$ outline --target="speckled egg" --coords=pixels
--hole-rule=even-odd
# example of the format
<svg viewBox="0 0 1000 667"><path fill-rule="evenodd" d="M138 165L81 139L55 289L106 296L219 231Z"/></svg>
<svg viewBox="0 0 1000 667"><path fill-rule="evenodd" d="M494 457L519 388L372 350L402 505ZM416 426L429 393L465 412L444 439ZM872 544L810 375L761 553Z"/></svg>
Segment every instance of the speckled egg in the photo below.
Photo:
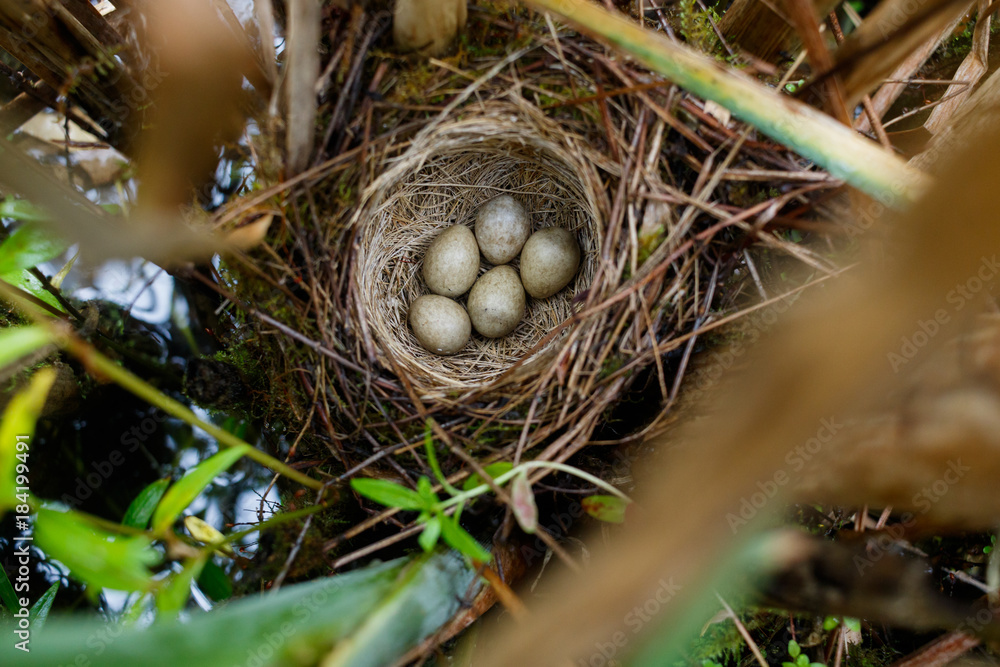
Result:
<svg viewBox="0 0 1000 667"><path fill-rule="evenodd" d="M490 262L496 265L506 264L515 258L528 238L530 231L530 225L527 213L522 204L509 195L501 195L484 204L477 213L475 225L475 236L483 256Z"/></svg>
<svg viewBox="0 0 1000 667"><path fill-rule="evenodd" d="M415 336L423 347L434 354L443 355L452 355L462 350L469 340L471 333L471 324L469 316L465 309L456 301L440 295L425 295L418 298L411 304L409 312L409 321Z"/></svg>
<svg viewBox="0 0 1000 667"><path fill-rule="evenodd" d="M423 264L423 275L428 288L436 294L448 297L456 297L468 291L476 279L480 265L479 248L473 232L465 225L456 225L446 229L435 238L425 254Z"/></svg>
<svg viewBox="0 0 1000 667"><path fill-rule="evenodd" d="M468 296L468 311L473 327L482 335L491 338L501 337L513 331L524 316L526 297L517 272L506 264L494 268L482 275L473 286Z"/></svg>
<svg viewBox="0 0 1000 667"><path fill-rule="evenodd" d="M522 284L527 293L536 298L546 298L556 293L571 282L579 267L581 254L579 245L571 232L565 228L553 227L540 230L532 235L525 244L521 253L520 266Z"/></svg>

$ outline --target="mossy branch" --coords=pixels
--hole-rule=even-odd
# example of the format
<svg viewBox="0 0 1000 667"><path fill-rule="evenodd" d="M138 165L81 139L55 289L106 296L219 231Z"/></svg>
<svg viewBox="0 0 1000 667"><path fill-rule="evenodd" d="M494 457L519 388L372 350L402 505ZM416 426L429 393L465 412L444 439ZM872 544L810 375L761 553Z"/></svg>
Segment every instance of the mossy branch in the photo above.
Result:
<svg viewBox="0 0 1000 667"><path fill-rule="evenodd" d="M209 434L223 447L247 446L246 456L262 465L303 485L318 491L324 486L321 482L308 476L248 444L236 436L213 424L201 420L195 413L103 355L92 346L71 333L64 323L44 315L37 306L25 299L17 289L0 280L0 295L12 302L47 331L52 341L59 347L75 356L90 372L107 377L125 389L165 412Z"/></svg>
<svg viewBox="0 0 1000 667"><path fill-rule="evenodd" d="M165 412L191 425L204 431L217 440L220 446L227 447L248 446L245 456L276 472L307 487L317 490L322 489L322 482L310 477L267 454L255 448L236 436L213 424L203 421L192 411L182 404L172 399L116 363L101 354L90 345L70 335L58 337L56 342L61 347L78 358L90 371L106 376L120 386Z"/></svg>

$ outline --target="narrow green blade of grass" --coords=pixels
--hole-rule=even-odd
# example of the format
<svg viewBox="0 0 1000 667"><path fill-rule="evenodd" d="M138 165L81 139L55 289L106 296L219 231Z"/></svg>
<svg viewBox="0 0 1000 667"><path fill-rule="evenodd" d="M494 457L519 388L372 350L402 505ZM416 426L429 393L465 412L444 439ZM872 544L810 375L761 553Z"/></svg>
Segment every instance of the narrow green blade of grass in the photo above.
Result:
<svg viewBox="0 0 1000 667"><path fill-rule="evenodd" d="M167 491L156 507L153 515L152 528L154 534L160 534L168 528L180 514L212 481L216 477L245 455L250 448L246 446L238 446L221 451L197 465Z"/></svg>
<svg viewBox="0 0 1000 667"><path fill-rule="evenodd" d="M51 585L41 597L32 606L29 612L32 630L37 631L43 627L47 619L56 595L61 584L57 581Z"/></svg>
<svg viewBox="0 0 1000 667"><path fill-rule="evenodd" d="M609 44L691 92L721 105L737 117L819 165L833 175L890 206L899 208L910 202L926 187L927 177L881 147L816 109L723 67L708 57L686 46L671 41L663 35L647 29L616 12L608 11L590 0L524 0L526 4L538 10L555 13L586 33Z"/></svg>
<svg viewBox="0 0 1000 667"><path fill-rule="evenodd" d="M170 484L170 478L163 478L153 482L143 489L129 505L122 520L122 525L142 530L146 528L156 508Z"/></svg>
<svg viewBox="0 0 1000 667"><path fill-rule="evenodd" d="M363 478L353 478L350 486L361 495L389 507L396 507L406 510L416 510L425 509L426 505L425 501L414 491L394 482L386 480Z"/></svg>
<svg viewBox="0 0 1000 667"><path fill-rule="evenodd" d="M11 615L20 609L18 598L10 581L4 569L0 566L0 602L3 608L7 612L1 616Z"/></svg>

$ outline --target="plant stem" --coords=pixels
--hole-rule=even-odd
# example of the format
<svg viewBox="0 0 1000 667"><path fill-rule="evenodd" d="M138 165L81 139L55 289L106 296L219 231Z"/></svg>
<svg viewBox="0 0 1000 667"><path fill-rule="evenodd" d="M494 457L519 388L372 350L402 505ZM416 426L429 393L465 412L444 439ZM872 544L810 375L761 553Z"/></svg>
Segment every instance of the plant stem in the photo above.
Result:
<svg viewBox="0 0 1000 667"><path fill-rule="evenodd" d="M609 44L689 91L723 106L734 115L821 166L830 173L894 208L900 208L913 201L928 186L928 177L876 144L816 109L724 68L708 57L628 20L620 14L606 10L587 0L524 0L527 4L541 11L558 14L588 34Z"/></svg>
<svg viewBox="0 0 1000 667"><path fill-rule="evenodd" d="M103 355L94 347L77 337L59 320L54 321L42 315L34 304L26 300L17 288L0 280L0 293L16 305L39 325L46 329L52 341L58 346L78 358L87 369L106 376L124 388L167 413L193 426L201 429L216 439L219 445L225 447L247 446L247 457L305 486L318 491L322 489L323 483L304 474L252 446L236 436L213 424L203 421L189 409L161 392Z"/></svg>
<svg viewBox="0 0 1000 667"><path fill-rule="evenodd" d="M103 355L87 343L65 333L56 337L56 341L61 347L75 356L88 368L106 376L127 390L167 413L195 427L199 428L215 438L220 446L227 447L247 446L247 457L309 488L320 490L322 483L292 468L286 464L255 448L236 436L213 424L203 421L188 408L167 396Z"/></svg>
<svg viewBox="0 0 1000 667"><path fill-rule="evenodd" d="M221 544L233 544L244 537L251 534L269 529L280 524L296 520L302 517L308 516L326 508L324 504L319 504L292 511L276 513L263 522L241 531L228 534L223 541L215 545L211 545L213 550Z"/></svg>
<svg viewBox="0 0 1000 667"><path fill-rule="evenodd" d="M496 477L494 481L497 485L501 485L519 474L531 469L550 469L569 473L591 483L628 502L632 502L628 496L608 483L575 467L560 463L547 461L527 461ZM439 504L440 509L445 509L483 494L491 489L487 484L482 484L471 489L458 494Z"/></svg>

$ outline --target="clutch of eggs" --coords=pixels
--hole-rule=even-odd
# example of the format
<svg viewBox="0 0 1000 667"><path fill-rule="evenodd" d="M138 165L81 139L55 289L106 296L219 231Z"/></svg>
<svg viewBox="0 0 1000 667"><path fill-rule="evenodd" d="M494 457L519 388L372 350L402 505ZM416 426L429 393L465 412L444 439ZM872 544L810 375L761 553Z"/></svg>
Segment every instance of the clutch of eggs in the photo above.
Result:
<svg viewBox="0 0 1000 667"><path fill-rule="evenodd" d="M432 294L419 297L410 305L409 322L418 341L426 350L439 355L450 355L460 352L468 342L472 328L487 338L499 338L512 332L524 316L526 304L525 292L535 298L549 298L569 284L579 268L581 253L574 235L564 228L550 227L531 234L528 215L522 204L509 195L500 195L480 207L475 219L475 233L463 224L449 227L434 239L424 257L422 275ZM494 267L477 278L480 265L480 252ZM468 291L468 310L453 299ZM520 274L507 263L520 255Z"/></svg>

